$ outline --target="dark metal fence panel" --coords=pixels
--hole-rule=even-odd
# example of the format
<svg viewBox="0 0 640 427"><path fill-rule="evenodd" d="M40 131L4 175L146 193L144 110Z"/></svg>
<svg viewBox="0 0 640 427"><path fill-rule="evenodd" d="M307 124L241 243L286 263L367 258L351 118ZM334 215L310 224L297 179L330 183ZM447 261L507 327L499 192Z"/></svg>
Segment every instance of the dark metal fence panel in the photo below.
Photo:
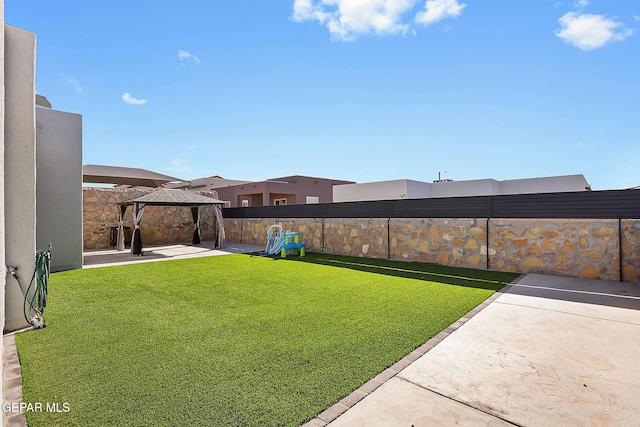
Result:
<svg viewBox="0 0 640 427"><path fill-rule="evenodd" d="M488 196L482 196L478 197L435 198L421 199L413 199L397 200L393 201L393 211L391 217L396 218L481 218L486 217L489 213L489 200Z"/></svg>
<svg viewBox="0 0 640 427"><path fill-rule="evenodd" d="M569 218L602 219L635 218L640 218L640 190L610 190L604 191L529 194L517 195L492 196L492 218Z"/></svg>
<svg viewBox="0 0 640 427"><path fill-rule="evenodd" d="M266 206L242 208L224 208L224 216L230 218L488 218L568 218L601 219L640 218L640 190L610 190L602 191L550 193L486 196L392 200L299 205Z"/></svg>
<svg viewBox="0 0 640 427"><path fill-rule="evenodd" d="M328 204L326 210L326 218L389 218L392 214L392 201L363 201L361 202L348 202Z"/></svg>

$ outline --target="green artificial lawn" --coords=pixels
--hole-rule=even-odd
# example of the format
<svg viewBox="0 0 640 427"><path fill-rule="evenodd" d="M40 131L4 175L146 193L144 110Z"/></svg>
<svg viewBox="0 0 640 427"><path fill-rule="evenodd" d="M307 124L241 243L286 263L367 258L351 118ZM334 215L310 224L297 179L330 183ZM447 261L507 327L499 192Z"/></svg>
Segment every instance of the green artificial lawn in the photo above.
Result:
<svg viewBox="0 0 640 427"><path fill-rule="evenodd" d="M311 254L302 260L262 258L258 256L234 255L150 263L56 273L51 276L49 304L45 313L47 328L16 335L27 403L58 403L60 412L27 412L29 426L257 426L298 425L314 417L441 331L517 276L510 274L430 265Z"/></svg>

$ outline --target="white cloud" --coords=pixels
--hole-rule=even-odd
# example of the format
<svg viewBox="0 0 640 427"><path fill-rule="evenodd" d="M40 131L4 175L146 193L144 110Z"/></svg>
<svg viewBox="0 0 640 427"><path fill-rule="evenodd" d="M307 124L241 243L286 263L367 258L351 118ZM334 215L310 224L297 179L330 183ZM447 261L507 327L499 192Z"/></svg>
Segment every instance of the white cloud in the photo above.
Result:
<svg viewBox="0 0 640 427"><path fill-rule="evenodd" d="M134 105L143 105L147 103L147 99L137 99L132 96L128 93L124 93L121 97L123 101L127 104Z"/></svg>
<svg viewBox="0 0 640 427"><path fill-rule="evenodd" d="M328 28L332 38L342 40L354 40L358 35L367 34L385 35L406 34L411 27L413 10L422 0L294 0L292 20L298 22L317 21ZM458 16L465 5L459 4L457 0L428 0L425 5L425 11L417 14L416 21L425 24L436 22L444 18Z"/></svg>
<svg viewBox="0 0 640 427"><path fill-rule="evenodd" d="M460 15L462 10L466 7L466 4L462 4L455 0L427 0L425 6L425 11L421 12L416 15L416 21L422 24L429 25L440 21L446 18L454 18Z"/></svg>
<svg viewBox="0 0 640 427"><path fill-rule="evenodd" d="M589 5L589 0L578 0L575 4L575 6L578 12L583 12L585 8Z"/></svg>
<svg viewBox="0 0 640 427"><path fill-rule="evenodd" d="M199 58L196 55L184 50L178 50L178 57L183 64L186 61L192 61L196 63L196 64L200 64L201 62Z"/></svg>
<svg viewBox="0 0 640 427"><path fill-rule="evenodd" d="M68 78L67 80L66 78L66 83L74 87L77 92L81 93L83 92L83 88L82 87L78 81L72 78Z"/></svg>
<svg viewBox="0 0 640 427"><path fill-rule="evenodd" d="M587 14L572 12L568 12L559 19L562 28L555 31L555 34L565 42L585 51L599 48L610 42L617 41L622 41L633 34L633 29L623 29L623 24L607 18L602 15Z"/></svg>

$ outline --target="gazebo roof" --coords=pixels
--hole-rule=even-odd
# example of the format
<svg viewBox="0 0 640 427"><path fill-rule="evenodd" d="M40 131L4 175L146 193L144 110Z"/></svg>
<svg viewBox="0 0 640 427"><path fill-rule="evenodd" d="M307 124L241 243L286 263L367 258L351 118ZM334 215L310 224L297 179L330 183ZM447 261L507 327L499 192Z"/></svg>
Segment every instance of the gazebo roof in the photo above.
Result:
<svg viewBox="0 0 640 427"><path fill-rule="evenodd" d="M179 189L163 189L132 199L119 203L122 205L129 205L137 203L141 203L147 205L181 206L221 205L226 202L189 191Z"/></svg>

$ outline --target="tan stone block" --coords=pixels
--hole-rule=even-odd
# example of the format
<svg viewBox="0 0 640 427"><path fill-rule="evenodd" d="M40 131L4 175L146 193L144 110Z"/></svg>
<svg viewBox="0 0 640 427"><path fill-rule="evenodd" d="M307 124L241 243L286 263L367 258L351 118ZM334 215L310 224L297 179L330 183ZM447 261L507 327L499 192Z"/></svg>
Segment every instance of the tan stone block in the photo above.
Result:
<svg viewBox="0 0 640 427"><path fill-rule="evenodd" d="M480 262L481 258L480 255L473 255L467 258L467 262L472 265L477 266Z"/></svg>
<svg viewBox="0 0 640 427"><path fill-rule="evenodd" d="M594 265L590 264L585 264L581 269L578 274L578 278L596 279L599 277L599 273L597 269Z"/></svg>
<svg viewBox="0 0 640 427"><path fill-rule="evenodd" d="M554 269L559 272L566 273L569 271L569 266L565 264L559 264L554 266Z"/></svg>
<svg viewBox="0 0 640 427"><path fill-rule="evenodd" d="M510 230L501 230L499 234L501 237L510 239L518 237L518 235L514 232Z"/></svg>
<svg viewBox="0 0 640 427"><path fill-rule="evenodd" d="M528 240L526 239L517 239L513 241L513 245L517 247L526 247L528 244Z"/></svg>
<svg viewBox="0 0 640 427"><path fill-rule="evenodd" d="M612 228L608 227L604 227L600 229L600 233L606 235L613 235L615 232L616 231Z"/></svg>
<svg viewBox="0 0 640 427"><path fill-rule="evenodd" d="M503 270L509 272L514 272L516 273L521 272L518 266L514 265L512 266L510 266Z"/></svg>
<svg viewBox="0 0 640 427"><path fill-rule="evenodd" d="M358 230L354 228L353 230L352 228L349 234L350 237L354 237L358 236Z"/></svg>
<svg viewBox="0 0 640 427"><path fill-rule="evenodd" d="M466 226L457 226L456 229L460 234L465 234L466 232Z"/></svg>
<svg viewBox="0 0 640 427"><path fill-rule="evenodd" d="M418 240L410 240L409 239L408 244L411 248L416 248L418 245Z"/></svg>
<svg viewBox="0 0 640 427"><path fill-rule="evenodd" d="M476 251L474 250L476 250L480 247L479 246L478 242L474 239L470 239L466 242L465 247L467 249Z"/></svg>
<svg viewBox="0 0 640 427"><path fill-rule="evenodd" d="M436 263L441 264L449 264L450 262L450 257L448 252L441 252L437 257L436 259Z"/></svg>
<svg viewBox="0 0 640 427"><path fill-rule="evenodd" d="M556 242L552 240L546 240L542 242L542 250L547 251L556 251L557 249Z"/></svg>
<svg viewBox="0 0 640 427"><path fill-rule="evenodd" d="M566 242L565 240L561 249L561 252L566 253L576 253L577 251L576 245L572 242L567 240Z"/></svg>
<svg viewBox="0 0 640 427"><path fill-rule="evenodd" d="M531 233L535 234L539 234L541 230L541 228L539 227L535 227L531 229Z"/></svg>
<svg viewBox="0 0 640 427"><path fill-rule="evenodd" d="M541 255L541 251L539 246L535 243L534 243L528 248L527 253L527 255L533 255L537 256Z"/></svg>
<svg viewBox="0 0 640 427"><path fill-rule="evenodd" d="M629 278L637 278L638 276L638 269L634 267L624 267L622 271L623 273L623 278L626 282Z"/></svg>
<svg viewBox="0 0 640 427"><path fill-rule="evenodd" d="M398 241L404 241L406 240L406 236L404 235L398 235L397 238Z"/></svg>
<svg viewBox="0 0 640 427"><path fill-rule="evenodd" d="M500 238L497 238L493 240L493 246L496 247L503 247L504 245L504 239Z"/></svg>
<svg viewBox="0 0 640 427"><path fill-rule="evenodd" d="M505 265L505 261L498 261L497 263L497 267L499 268L503 268Z"/></svg>
<svg viewBox="0 0 640 427"><path fill-rule="evenodd" d="M410 234L410 238L413 239L417 239L418 237L418 233L414 231L415 232L411 232Z"/></svg>
<svg viewBox="0 0 640 427"><path fill-rule="evenodd" d="M510 256L514 259L520 260L524 258L524 254L523 254L522 250L519 250L515 252Z"/></svg>
<svg viewBox="0 0 640 427"><path fill-rule="evenodd" d="M419 245L419 250L423 252L428 252L429 250L429 242L421 242Z"/></svg>
<svg viewBox="0 0 640 427"><path fill-rule="evenodd" d="M593 251L586 251L582 253L582 255L592 260L600 260L602 257L602 253Z"/></svg>
<svg viewBox="0 0 640 427"><path fill-rule="evenodd" d="M479 227L474 227L470 229L470 230L472 234L484 234L484 232L483 228Z"/></svg>
<svg viewBox="0 0 640 427"><path fill-rule="evenodd" d="M579 241L579 245L582 247L587 247L590 245L585 237L581 237Z"/></svg>
<svg viewBox="0 0 640 427"><path fill-rule="evenodd" d="M555 232L544 230L546 231L542 231L542 235L543 235L545 239L552 239L558 236L559 234Z"/></svg>
<svg viewBox="0 0 640 427"><path fill-rule="evenodd" d="M349 245L345 245L343 248L344 252L346 253L350 253L352 249L353 248Z"/></svg>
<svg viewBox="0 0 640 427"><path fill-rule="evenodd" d="M458 237L457 237L455 238L454 238L452 243L453 243L454 246L462 246L464 242L463 240Z"/></svg>
<svg viewBox="0 0 640 427"><path fill-rule="evenodd" d="M424 240L429 238L429 236L427 232L428 231L422 230L424 231L421 231L419 235L420 239L422 239Z"/></svg>
<svg viewBox="0 0 640 427"><path fill-rule="evenodd" d="M421 252L419 253L420 261L423 262L433 262L433 258L431 254L426 252Z"/></svg>
<svg viewBox="0 0 640 427"><path fill-rule="evenodd" d="M435 240L440 239L440 232L435 228L430 228L429 231L429 235L431 239Z"/></svg>
<svg viewBox="0 0 640 427"><path fill-rule="evenodd" d="M522 263L526 266L535 267L545 267L547 266L542 259L541 259L537 257L531 257L527 259Z"/></svg>

